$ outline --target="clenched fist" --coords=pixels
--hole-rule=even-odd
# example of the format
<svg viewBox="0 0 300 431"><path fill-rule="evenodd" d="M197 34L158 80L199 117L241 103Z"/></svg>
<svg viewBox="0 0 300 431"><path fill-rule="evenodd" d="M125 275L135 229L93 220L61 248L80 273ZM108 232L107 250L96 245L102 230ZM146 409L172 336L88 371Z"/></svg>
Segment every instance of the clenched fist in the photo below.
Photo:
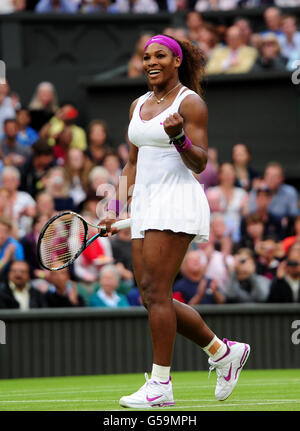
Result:
<svg viewBox="0 0 300 431"><path fill-rule="evenodd" d="M170 115L165 119L165 120L163 124L165 132L167 133L170 138L172 138L180 134L183 128L184 119L183 118L179 113L175 113Z"/></svg>

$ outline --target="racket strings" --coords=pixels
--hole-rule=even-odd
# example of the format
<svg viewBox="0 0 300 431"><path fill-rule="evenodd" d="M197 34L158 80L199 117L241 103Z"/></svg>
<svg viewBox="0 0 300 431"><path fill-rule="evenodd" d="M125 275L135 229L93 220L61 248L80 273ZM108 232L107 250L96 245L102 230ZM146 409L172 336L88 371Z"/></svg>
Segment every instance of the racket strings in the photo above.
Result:
<svg viewBox="0 0 300 431"><path fill-rule="evenodd" d="M49 224L45 231L40 244L40 254L43 265L48 268L53 270L63 266L71 262L81 250L85 240L86 231L84 223L80 218L73 214L66 214L60 217L59 217Z"/></svg>

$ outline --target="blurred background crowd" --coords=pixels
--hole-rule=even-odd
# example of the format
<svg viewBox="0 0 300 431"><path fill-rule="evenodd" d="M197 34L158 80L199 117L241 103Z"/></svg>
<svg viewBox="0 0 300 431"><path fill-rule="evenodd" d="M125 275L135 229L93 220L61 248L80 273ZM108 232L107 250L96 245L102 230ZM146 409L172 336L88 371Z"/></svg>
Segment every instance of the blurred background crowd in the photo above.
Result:
<svg viewBox="0 0 300 431"><path fill-rule="evenodd" d="M0 13L12 13L28 11L39 13L102 13L158 13L163 11L170 12L188 12L184 27L166 28L163 32L179 39L190 39L201 48L205 56L206 74L234 73L246 73L252 71L283 70L294 70L298 65L294 62L299 58L300 44L300 33L298 29L297 16L290 12L292 7L300 6L300 0L153 0L11 0L2 0L0 6ZM219 11L268 6L264 13L265 28L258 32L250 18L236 16L231 26L205 21L200 14L207 11ZM128 75L133 78L142 75L141 64L145 39L149 37L149 33L142 35L136 46L136 50L132 58ZM280 7L289 7L289 13L282 13Z"/></svg>
<svg viewBox="0 0 300 431"><path fill-rule="evenodd" d="M34 11L40 13L57 12L74 13L78 12L87 13L103 12L114 13L126 13L130 12L137 13L155 13L163 11L174 12L178 11L195 10L199 12L210 10L230 10L238 8L252 8L262 6L295 7L300 5L300 0L1 0L0 13L11 13L25 11Z"/></svg>
<svg viewBox="0 0 300 431"><path fill-rule="evenodd" d="M179 28L164 28L163 33L174 37L180 40L188 39L200 47L205 57L205 74L219 74L224 73L228 74L278 70L295 70L298 66L298 62L300 51L300 35L297 18L294 14L282 14L279 8L272 6L265 9L264 14L264 28L260 31L256 31L255 27L248 18L236 16L231 26L219 25L204 20L200 12L195 10L187 13L185 27ZM152 34L145 34L140 37L134 54L129 65L128 76L134 78L142 74L142 58L145 41Z"/></svg>
<svg viewBox="0 0 300 431"><path fill-rule="evenodd" d="M22 98L7 83L0 86L0 308L73 307L114 307L141 306L141 300L135 281L132 267L130 229L123 230L111 238L100 238L79 257L71 268L55 272L48 272L40 268L37 256L37 239L44 224L56 213L68 209L78 212L88 220L97 224L99 220L99 202L105 198L100 191L103 184L117 185L121 171L128 158L129 142L112 143L109 135L110 125L100 118L94 118L85 128L79 125L80 110L72 100L61 100L52 82L41 82L35 90L28 105L24 105ZM192 244L174 284L174 299L191 304L211 304L257 302L300 302L300 221L299 190L287 183L280 161L271 159L262 172L257 170L246 142L232 142L231 160L219 160L217 148L209 148L206 170L195 178L204 186L211 210L211 228L210 241L205 244ZM2 0L0 7L2 13L33 9L37 12L50 12L57 10L67 12L95 12L104 10L110 12L156 12L162 10L188 9L185 28L165 28L164 33L182 40L189 39L199 46L205 54L207 74L246 73L252 70L294 69L293 63L300 55L300 34L295 16L282 14L275 5L294 3L288 6L298 6L297 1L192 1L107 1L43 0L35 1ZM238 17L229 28L204 21L200 13L206 10L271 5L264 11L265 29L256 33L247 19ZM143 46L152 33L145 33L138 39L127 68L128 77L133 78L142 75Z"/></svg>

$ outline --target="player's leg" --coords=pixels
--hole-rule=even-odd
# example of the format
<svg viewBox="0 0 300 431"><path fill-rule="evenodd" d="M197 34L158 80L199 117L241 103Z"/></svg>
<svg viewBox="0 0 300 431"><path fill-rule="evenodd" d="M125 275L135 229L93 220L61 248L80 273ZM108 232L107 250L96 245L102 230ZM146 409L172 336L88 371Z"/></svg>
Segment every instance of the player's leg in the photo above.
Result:
<svg viewBox="0 0 300 431"><path fill-rule="evenodd" d="M174 405L172 383L170 377L170 369L177 326L176 314L172 296L172 288L175 277L191 240L190 236L186 234L176 234L170 231L161 231L151 230L146 232L143 242L138 242L133 248L135 277L140 280L138 282L144 304L148 311L148 316L153 348L153 363L151 379L146 378L146 384L138 391L131 395L122 397L119 402L123 407L144 408L156 405L163 406ZM140 258L136 257L138 247Z"/></svg>
<svg viewBox="0 0 300 431"><path fill-rule="evenodd" d="M209 362L211 369L216 368L218 375L218 380L215 393L217 399L222 400L227 398L233 390L238 380L239 375L249 355L250 351L249 345L242 343L231 342L226 339L223 341L219 340L209 328L196 310L189 306L173 300L176 316L177 328L177 332L191 340L200 346L210 357ZM141 287L141 281L143 274L143 253L144 239L132 240L132 251L135 276L143 299L144 291ZM144 300L145 305L147 306L146 300ZM231 373L229 371L231 366Z"/></svg>
<svg viewBox="0 0 300 431"><path fill-rule="evenodd" d="M173 299L173 303L175 308L177 327L177 332L199 345L201 347L206 347L211 342L214 337L214 334L206 324L197 311L190 306L179 302ZM143 247L144 239L134 239L132 242L132 255L135 278L138 285L143 302L147 308L146 302L144 299L144 292L141 286L141 278L142 280L144 266L143 261ZM215 345L210 349L214 353L213 349L217 349L219 346ZM180 269L178 268L174 278ZM179 267L180 267L181 263L180 261ZM172 285L174 280L173 278Z"/></svg>
<svg viewBox="0 0 300 431"><path fill-rule="evenodd" d="M142 294L143 302L148 311L148 315L153 347L154 364L164 367L170 367L177 327L177 322L176 313L173 301L172 289L174 280L192 238L191 236L183 233L175 233L171 231L148 230L145 234L142 257L143 269L140 281L140 287Z"/></svg>

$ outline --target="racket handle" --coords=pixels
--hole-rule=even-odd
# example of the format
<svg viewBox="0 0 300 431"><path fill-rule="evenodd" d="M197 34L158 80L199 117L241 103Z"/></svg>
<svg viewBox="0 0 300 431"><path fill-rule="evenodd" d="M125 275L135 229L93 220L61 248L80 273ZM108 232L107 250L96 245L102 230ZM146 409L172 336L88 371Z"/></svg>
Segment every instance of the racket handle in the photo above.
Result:
<svg viewBox="0 0 300 431"><path fill-rule="evenodd" d="M112 223L112 227L115 227L119 229L120 230L130 227L131 223L131 219L129 217L128 219L120 220L113 224Z"/></svg>
<svg viewBox="0 0 300 431"><path fill-rule="evenodd" d="M114 229L114 227L120 230L130 227L131 223L131 219L130 218L123 220L119 220L110 226L113 227ZM106 230L105 226L101 226L101 225L97 227L101 229L102 229L103 232L102 233L104 234Z"/></svg>

